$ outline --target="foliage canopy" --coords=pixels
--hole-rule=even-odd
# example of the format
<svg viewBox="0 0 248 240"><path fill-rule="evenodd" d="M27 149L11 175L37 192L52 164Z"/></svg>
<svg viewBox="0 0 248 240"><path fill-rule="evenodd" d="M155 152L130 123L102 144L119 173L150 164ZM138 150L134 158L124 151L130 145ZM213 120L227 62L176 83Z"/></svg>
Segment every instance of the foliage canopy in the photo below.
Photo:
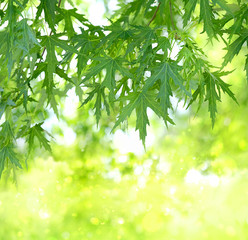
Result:
<svg viewBox="0 0 248 240"><path fill-rule="evenodd" d="M109 18L109 24L105 26L94 26L79 9L80 1L64 0L42 0L38 1L20 0L1 0L0 9L1 25L0 38L0 73L1 77L0 94L0 115L2 123L0 133L0 176L7 163L22 168L14 149L16 139L23 138L28 142L29 154L34 145L34 141L38 140L41 146L50 151L49 135L41 125L48 117L47 108L51 108L59 119L60 113L58 106L70 89L74 89L81 103L81 107L88 104L92 107L98 124L104 111L111 116L113 130L130 117L132 113L136 113L136 128L139 132L140 138L145 145L146 129L150 119L146 109L150 109L167 124L174 124L171 115L173 108L171 101L171 95L180 100L184 100L187 108L196 102L199 109L206 100L211 120L214 127L217 110L217 103L221 101L221 94L225 93L237 102L229 84L223 81L222 77L230 73L222 69L240 52L243 46L248 40L248 4L241 0L227 2L223 0L158 0L119 0L119 8ZM226 53L221 66L214 66L208 61L203 49L199 47L192 37L192 33L197 26L202 26L202 32L207 34L210 44L213 38L226 43ZM244 66L248 77L248 55ZM177 55L173 56L176 51Z"/></svg>

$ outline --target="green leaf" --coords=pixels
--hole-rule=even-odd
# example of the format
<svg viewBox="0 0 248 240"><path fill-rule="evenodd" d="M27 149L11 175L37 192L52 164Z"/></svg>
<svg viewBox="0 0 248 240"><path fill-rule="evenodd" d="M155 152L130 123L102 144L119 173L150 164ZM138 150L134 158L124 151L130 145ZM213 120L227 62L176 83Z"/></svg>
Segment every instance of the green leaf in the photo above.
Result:
<svg viewBox="0 0 248 240"><path fill-rule="evenodd" d="M27 55L30 66L30 70L33 71L33 70L31 67L31 62L30 58L34 56L32 51L35 46L41 47L41 46L37 40L35 34L27 22L29 20L25 19L23 19L17 24L18 38L15 43L17 47L23 50L23 57Z"/></svg>
<svg viewBox="0 0 248 240"><path fill-rule="evenodd" d="M98 37L94 36L89 36L89 32L83 31L82 34L76 35L72 38L72 42L75 43L75 49L78 49L77 61L78 77L82 76L81 75L82 70L87 66L87 63L90 58L91 53L94 52L95 54L96 46L99 42ZM68 54L68 57L71 57L69 56L73 54Z"/></svg>
<svg viewBox="0 0 248 240"><path fill-rule="evenodd" d="M55 45L50 36L47 36L43 37L43 42L42 40L41 44L46 47L46 51L47 53L46 57L47 69L47 77L49 82L53 80L53 74L55 71L56 67L58 63L55 53Z"/></svg>
<svg viewBox="0 0 248 240"><path fill-rule="evenodd" d="M68 76L64 70L58 67L56 67L56 71L55 71L58 76L67 81L74 84L73 80Z"/></svg>
<svg viewBox="0 0 248 240"><path fill-rule="evenodd" d="M221 88L223 92L228 94L230 98L231 97L238 105L238 103L237 99L236 99L234 94L230 89L230 87L231 85L224 82L221 78L223 76L225 76L231 73L232 73L232 71L230 72L220 72L219 71L211 73L212 76L215 80L218 87L219 88Z"/></svg>
<svg viewBox="0 0 248 240"><path fill-rule="evenodd" d="M220 98L216 90L216 87L215 78L213 78L211 74L207 73L204 74L206 85L206 99L208 102L208 109L210 113L210 116L212 120L212 127L213 127L215 122L217 110L216 101L220 101Z"/></svg>
<svg viewBox="0 0 248 240"><path fill-rule="evenodd" d="M110 114L109 105L106 99L105 93L104 91L105 87L103 85L99 84L95 84L95 85L94 89L90 92L89 91L88 96L84 101L80 107L84 106L85 105L94 98L95 94L96 96L96 100L94 106L96 119L97 125L99 124L99 121L101 117L102 105L102 103L104 103L108 115ZM102 101L103 99L103 102Z"/></svg>
<svg viewBox="0 0 248 240"><path fill-rule="evenodd" d="M34 144L34 138L37 138L40 144L40 146L44 147L47 151L51 152L51 149L49 141L47 140L45 136L44 136L46 131L40 126L44 123L43 122L41 123L35 124L31 129L30 127L28 139L29 147L29 153L32 149Z"/></svg>
<svg viewBox="0 0 248 240"><path fill-rule="evenodd" d="M120 113L118 118L112 130L112 131L126 119L130 116L132 112L138 105L140 101L140 93L139 92L135 93L131 93L126 97L124 97L121 99L118 100L129 100L129 103L124 107L120 110Z"/></svg>
<svg viewBox="0 0 248 240"><path fill-rule="evenodd" d="M183 16L183 22L184 26L186 26L188 21L190 20L191 15L194 10L196 6L197 0L188 0L185 5L185 12Z"/></svg>
<svg viewBox="0 0 248 240"><path fill-rule="evenodd" d="M78 78L74 78L74 80L75 92L78 97L80 102L82 102L82 98L83 92L82 88L80 87L80 83Z"/></svg>
<svg viewBox="0 0 248 240"><path fill-rule="evenodd" d="M168 50L171 50L171 46L170 42L168 38L163 36L159 36L161 37L158 37L158 41L157 50L162 49L164 53L167 53Z"/></svg>
<svg viewBox="0 0 248 240"><path fill-rule="evenodd" d="M11 143L14 138L14 134L9 121L8 120L6 121L2 124L1 123L1 128L2 128L0 133L1 139L1 144L9 144L10 141Z"/></svg>
<svg viewBox="0 0 248 240"><path fill-rule="evenodd" d="M222 20L224 24L223 25L223 26L230 21L233 21L233 24L225 31L229 33L228 39L231 40L234 34L236 34L240 35L242 32L244 28L243 26L243 22L246 21L246 20L248 16L248 12L247 5L243 4L240 8L238 5L231 6L235 9L238 9L236 10L237 11L233 10L234 14L228 14L225 16L224 16Z"/></svg>
<svg viewBox="0 0 248 240"><path fill-rule="evenodd" d="M2 147L0 151L0 179L2 174L2 173L4 169L5 163L8 160L14 165L19 168L22 169L22 167L20 163L18 158L17 158L16 154L13 149L13 146L9 145L5 145L7 146Z"/></svg>
<svg viewBox="0 0 248 240"><path fill-rule="evenodd" d="M144 1L145 0L135 0L131 2L129 2L131 3L124 7L128 8L123 13L124 16L129 16L130 14L134 14L134 18L136 18L141 11L143 6L145 6Z"/></svg>
<svg viewBox="0 0 248 240"><path fill-rule="evenodd" d="M214 16L213 17L213 12L212 8L209 3L209 0L200 0L200 16L199 21L203 20L204 27L203 32L207 31L206 32L210 38L211 38L216 35L214 28L213 20Z"/></svg>
<svg viewBox="0 0 248 240"><path fill-rule="evenodd" d="M133 41L130 43L129 43L126 51L126 55L132 52L136 48L137 48L141 49L140 54L138 55L142 55L151 44L152 44L153 40L157 38L156 34L155 33L156 28L154 29L153 29L148 26L134 26L134 28L132 32L130 32L130 34L132 37ZM142 44L142 48L141 47Z"/></svg>
<svg viewBox="0 0 248 240"><path fill-rule="evenodd" d="M59 17L59 21L62 20L64 20L65 21L64 28L67 33L69 37L73 37L75 33L75 31L73 25L73 19L71 18L74 18L80 21L80 22L84 22L88 20L85 17L84 19L84 15L75 12L78 10L76 8L67 10L66 9L58 8L58 12L62 15L60 16Z"/></svg>
<svg viewBox="0 0 248 240"><path fill-rule="evenodd" d="M122 108L118 118L112 130L112 131L122 122L130 116L134 109L136 110L136 128L139 132L139 136L142 141L142 142L145 147L145 140L147 133L146 128L148 124L149 126L149 120L147 114L147 109L148 107L152 109L159 117L162 117L165 123L170 122L171 124L175 124L174 123L167 113L164 113L161 109L159 105L155 100L154 96L155 95L148 92L137 92L133 93L129 93L129 95L118 100L123 101L123 100L127 100L130 102L123 108Z"/></svg>
<svg viewBox="0 0 248 240"><path fill-rule="evenodd" d="M55 98L56 94L55 96L54 90L51 95L50 93L49 99L50 105L52 108L57 118L59 119L59 115L58 108L58 106L57 108L58 104Z"/></svg>
<svg viewBox="0 0 248 240"><path fill-rule="evenodd" d="M213 4L217 4L228 13L232 14L232 12L225 0L212 0Z"/></svg>
<svg viewBox="0 0 248 240"><path fill-rule="evenodd" d="M230 85L224 82L220 77L228 74L228 72L215 72L211 73L210 71L203 73L203 80L200 84L196 90L193 95L193 98L188 105L187 108L199 97L200 99L198 111L202 103L203 96L205 95L205 101L208 101L208 108L212 122L212 126L213 128L215 122L217 110L217 101L221 101L221 91L228 94L236 103L238 103L233 93L230 89Z"/></svg>
<svg viewBox="0 0 248 240"><path fill-rule="evenodd" d="M147 105L144 97L143 99L141 96L140 101L136 108L136 117L137 115L136 122L136 130L139 130L139 136L142 141L143 145L145 145L145 138L147 134L146 127L146 126L151 124L149 124L149 120L147 114Z"/></svg>
<svg viewBox="0 0 248 240"><path fill-rule="evenodd" d="M40 3L38 7L37 6L36 21L41 15L42 11L44 11L45 17L45 19L49 26L52 30L54 33L55 31L54 25L55 21L55 15L57 0L40 0Z"/></svg>
<svg viewBox="0 0 248 240"><path fill-rule="evenodd" d="M168 112L168 108L172 108L172 106L170 100L170 96L173 96L172 90L169 82L169 78L168 77L161 81L158 97L157 95L157 97L160 101L160 103L162 111L167 113Z"/></svg>
<svg viewBox="0 0 248 240"><path fill-rule="evenodd" d="M143 92L145 92L150 88L157 82L159 82L160 88L159 86L159 91L158 98L160 99L161 109L167 113L168 110L171 106L170 100L170 96L172 96L172 91L170 83L170 79L172 79L174 84L179 87L181 91L185 93L187 96L191 96L191 95L186 89L183 85L184 80L183 79L179 73L181 69L176 63L176 62L171 61L168 61L161 63L156 67L152 69L151 77L147 79L143 88Z"/></svg>
<svg viewBox="0 0 248 240"><path fill-rule="evenodd" d="M202 82L201 80L197 88L194 92L190 101L186 109L188 109L191 104L196 101L197 98L199 98L199 100L198 107L196 112L198 112L200 109L204 100L205 92L205 85L204 78Z"/></svg>
<svg viewBox="0 0 248 240"><path fill-rule="evenodd" d="M52 35L48 37L53 45L54 46L60 47L62 49L68 52L74 53L78 53L78 51L72 46L68 45L68 41L67 40L63 40L59 39L59 35Z"/></svg>
<svg viewBox="0 0 248 240"><path fill-rule="evenodd" d="M110 31L110 33L103 38L100 46L104 44L107 44L106 48L112 47L113 43L114 44L120 43L123 47L123 44L133 36L133 30L118 22L116 23L111 24L113 25L104 28L105 31Z"/></svg>
<svg viewBox="0 0 248 240"><path fill-rule="evenodd" d="M147 135L146 127L149 125L149 120L147 114L147 110L148 106L151 110L153 110L155 114L157 114L158 117L162 117L166 125L167 125L168 122L172 124L175 124L169 116L167 112L165 115L163 109L160 108L159 104L155 101L154 96L154 94L147 92L145 93L141 93L140 96L140 101L136 108L136 130L139 130L139 134L140 138L141 139L144 146L145 146L145 139Z"/></svg>
<svg viewBox="0 0 248 240"><path fill-rule="evenodd" d="M230 89L230 85L221 80L221 77L226 75L230 73L231 72L219 72L221 71L213 72L207 71L203 73L201 81L192 96L192 98L187 107L187 108L194 102L199 98L199 103L197 111L199 111L200 108L202 104L203 100L208 101L208 108L212 122L212 126L213 128L215 122L217 110L217 101L221 101L221 92L226 93L238 104L237 100L234 95L232 91Z"/></svg>
<svg viewBox="0 0 248 240"><path fill-rule="evenodd" d="M15 106L15 104L12 100L8 99L6 100L8 101L0 101L0 120L5 111L8 106Z"/></svg>
<svg viewBox="0 0 248 240"><path fill-rule="evenodd" d="M74 52L78 52L74 49L75 48L68 45L67 46L67 41L58 39L59 38L55 35L51 36L43 36L42 39L41 45L46 47L47 54L46 59L46 64L44 65L39 65L40 68L39 71L35 71L33 75L38 74L39 74L43 71L45 71L45 78L43 82L43 87L45 87L47 92L48 97L48 101L49 101L56 115L58 116L58 113L56 100L54 96L54 89L55 87L53 77L54 73L56 73L63 78L68 81L69 79L67 75L59 68L58 67L58 61L55 53L56 51L55 47L57 46L65 50L65 51Z"/></svg>
<svg viewBox="0 0 248 240"><path fill-rule="evenodd" d="M16 8L13 3L13 0L9 0L8 3L6 13L4 17L2 22L8 21L8 25L6 29L7 29L6 34L4 37L7 37L2 41L5 41L7 46L5 53L6 58L7 60L8 78L10 78L10 77L14 63L14 41L16 36L15 27L17 21L16 20L17 11Z"/></svg>
<svg viewBox="0 0 248 240"><path fill-rule="evenodd" d="M234 56L239 54L240 51L242 46L243 46L244 42L248 40L248 33L244 33L236 39L233 43L226 48L228 51L226 55L224 56L224 60L222 66L223 68L229 62L231 62Z"/></svg>
<svg viewBox="0 0 248 240"><path fill-rule="evenodd" d="M95 77L102 72L103 69L107 70L106 71L102 85L103 87L107 87L110 91L110 100L113 101L114 99L114 91L116 87L116 81L115 79L116 71L119 71L123 76L127 76L131 78L132 76L130 72L122 66L122 59L120 58L116 58L114 59L110 57L106 56L102 57L100 57L96 58L92 65L94 65L86 73L85 77L82 82L83 83L90 79Z"/></svg>

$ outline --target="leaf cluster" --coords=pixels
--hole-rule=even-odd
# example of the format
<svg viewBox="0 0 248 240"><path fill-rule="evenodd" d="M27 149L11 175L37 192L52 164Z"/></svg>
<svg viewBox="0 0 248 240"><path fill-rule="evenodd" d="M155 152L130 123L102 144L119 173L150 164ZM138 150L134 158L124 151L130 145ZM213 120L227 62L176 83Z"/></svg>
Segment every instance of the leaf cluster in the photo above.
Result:
<svg viewBox="0 0 248 240"><path fill-rule="evenodd" d="M172 116L174 110L171 101L172 96L183 99L188 107L196 101L201 108L203 102L207 102L212 124L216 121L217 102L221 100L221 93L229 95L233 100L237 101L229 85L222 80L223 76L227 74L223 69L241 49L248 40L248 6L246 2L240 0L233 4L229 4L224 0L178 0L174 1L166 0L135 0L131 1L119 0L119 9L110 16L108 26L95 26L76 8L72 1L42 0L38 1L20 0L2 0L0 6L1 27L0 36L1 83L0 88L0 115L2 123L0 133L1 138L0 151L0 175L7 161L20 168L21 166L14 150L16 139L21 138L25 139L29 147L29 153L35 145L35 138L45 150L51 151L50 143L48 139L49 135L41 126L46 119L51 108L59 119L60 113L59 109L60 100L67 96L69 90L73 88L81 103L81 107L87 104L91 104L98 124L104 110L108 115L117 116L112 125L114 129L129 118L132 114L136 114L136 128L144 145L149 123L148 109L153 111L166 125L174 123ZM225 42L227 51L221 66L213 66L208 61L204 52L197 44L191 36L195 26L200 24L210 40L214 38ZM244 66L248 74L248 57ZM172 57L176 50L178 55Z"/></svg>

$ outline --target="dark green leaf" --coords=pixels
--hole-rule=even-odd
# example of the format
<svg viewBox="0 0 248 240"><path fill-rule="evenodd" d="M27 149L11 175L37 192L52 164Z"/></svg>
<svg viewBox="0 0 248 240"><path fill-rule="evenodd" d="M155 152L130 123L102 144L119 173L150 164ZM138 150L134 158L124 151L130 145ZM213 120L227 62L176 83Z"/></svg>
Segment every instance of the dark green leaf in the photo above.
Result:
<svg viewBox="0 0 248 240"><path fill-rule="evenodd" d="M241 48L246 40L248 39L248 33L245 33L243 34L234 41L231 45L227 46L227 50L228 50L227 54L224 56L224 60L222 66L223 67L229 62L231 62L234 56L238 54L241 49Z"/></svg>
<svg viewBox="0 0 248 240"><path fill-rule="evenodd" d="M4 169L5 163L8 159L13 165L22 169L22 167L16 154L14 151L12 146L10 145L6 145L8 146L4 146L0 151L0 179L2 174L2 173Z"/></svg>
<svg viewBox="0 0 248 240"><path fill-rule="evenodd" d="M200 0L200 22L202 19L204 26L203 32L207 31L206 32L210 38L211 38L216 35L214 28L213 19L213 11L210 5L210 4L209 0Z"/></svg>
<svg viewBox="0 0 248 240"><path fill-rule="evenodd" d="M41 15L42 11L44 11L45 17L45 19L51 29L55 32L54 24L55 20L55 15L57 0L40 0L40 3L37 9L36 18L37 20Z"/></svg>
<svg viewBox="0 0 248 240"><path fill-rule="evenodd" d="M191 15L193 12L196 6L197 0L188 0L186 3L185 8L185 12L183 18L183 23L185 27L187 23L190 19Z"/></svg>
<svg viewBox="0 0 248 240"><path fill-rule="evenodd" d="M40 126L44 123L38 123L40 124L35 124L29 131L28 141L29 145L29 150L30 152L33 147L34 142L34 138L37 138L39 141L40 145L46 149L47 151L51 152L51 149L49 141L46 139L45 134L45 130Z"/></svg>

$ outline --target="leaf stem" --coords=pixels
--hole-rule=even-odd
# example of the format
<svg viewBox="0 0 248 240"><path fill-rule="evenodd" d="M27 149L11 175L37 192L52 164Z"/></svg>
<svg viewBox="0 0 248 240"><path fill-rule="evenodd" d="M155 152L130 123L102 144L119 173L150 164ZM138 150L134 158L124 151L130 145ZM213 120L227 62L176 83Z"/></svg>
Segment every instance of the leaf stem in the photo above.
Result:
<svg viewBox="0 0 248 240"><path fill-rule="evenodd" d="M160 1L151 19L147 25L148 27L150 25L152 21L156 18L157 13L161 4L161 3Z"/></svg>

